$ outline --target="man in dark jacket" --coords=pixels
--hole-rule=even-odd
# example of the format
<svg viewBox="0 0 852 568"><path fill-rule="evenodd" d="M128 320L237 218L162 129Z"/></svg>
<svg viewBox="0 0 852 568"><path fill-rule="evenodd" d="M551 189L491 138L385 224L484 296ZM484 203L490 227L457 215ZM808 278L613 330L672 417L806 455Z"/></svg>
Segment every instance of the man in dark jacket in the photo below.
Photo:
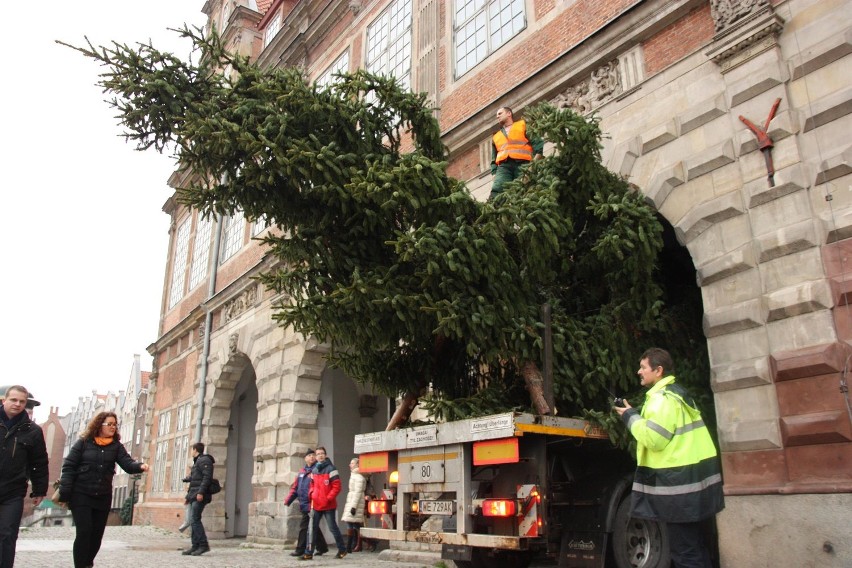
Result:
<svg viewBox="0 0 852 568"><path fill-rule="evenodd" d="M11 568L14 564L16 545L28 480L32 483L31 496L36 507L40 504L48 489L48 457L43 433L40 427L31 421L25 410L29 399L29 392L23 386L15 385L7 388L0 412L0 568Z"/></svg>
<svg viewBox="0 0 852 568"><path fill-rule="evenodd" d="M212 481L215 461L213 457L204 453L205 447L204 443L198 442L192 445L191 453L194 461L189 477L183 480L189 483L189 488L184 501L191 506L190 514L191 532L191 548L184 550L182 554L187 555L200 556L210 550L205 530L201 520L204 508L212 499L210 488Z"/></svg>
<svg viewBox="0 0 852 568"><path fill-rule="evenodd" d="M341 483L337 469L327 456L325 447L319 446L316 451L317 462L311 475L312 480L310 494L313 512L308 534L308 548L300 560L311 560L318 545L317 535L320 531L319 522L324 518L335 540L338 550L337 558L343 558L346 554L346 547L336 521L337 504L336 497L341 489Z"/></svg>
<svg viewBox="0 0 852 568"><path fill-rule="evenodd" d="M305 465L299 472L285 501L288 506L298 499L301 516L296 550L290 556L302 556L306 550L307 535L310 518L311 505L310 500L311 474L316 463L316 456L314 450L308 449L305 458ZM315 555L321 555L328 551L328 546L321 531L319 531L316 538L317 546Z"/></svg>

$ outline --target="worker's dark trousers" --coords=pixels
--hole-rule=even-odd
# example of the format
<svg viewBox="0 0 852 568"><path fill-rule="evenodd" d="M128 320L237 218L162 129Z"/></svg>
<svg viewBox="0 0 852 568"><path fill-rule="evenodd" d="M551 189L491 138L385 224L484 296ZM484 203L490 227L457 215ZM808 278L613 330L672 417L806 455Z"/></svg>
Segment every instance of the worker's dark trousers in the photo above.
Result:
<svg viewBox="0 0 852 568"><path fill-rule="evenodd" d="M493 199L497 195L503 192L506 184L520 177L522 172L521 168L529 163L529 161L520 161L512 159L508 159L497 166L494 176L492 187L489 199Z"/></svg>
<svg viewBox="0 0 852 568"><path fill-rule="evenodd" d="M667 524L672 563L674 568L712 568L712 564L707 550L704 544L702 526L702 522L686 523L672 523Z"/></svg>

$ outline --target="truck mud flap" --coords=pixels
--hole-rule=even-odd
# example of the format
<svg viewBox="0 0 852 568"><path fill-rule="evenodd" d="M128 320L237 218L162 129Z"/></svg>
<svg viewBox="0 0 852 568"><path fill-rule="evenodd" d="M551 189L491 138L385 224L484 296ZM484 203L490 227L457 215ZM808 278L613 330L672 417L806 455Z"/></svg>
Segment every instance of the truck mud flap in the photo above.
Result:
<svg viewBox="0 0 852 568"><path fill-rule="evenodd" d="M472 547L463 545L443 544L441 552L441 559L450 560L470 561L472 558Z"/></svg>
<svg viewBox="0 0 852 568"><path fill-rule="evenodd" d="M603 568L606 554L608 533L601 532L567 531L562 536L560 547L558 568Z"/></svg>

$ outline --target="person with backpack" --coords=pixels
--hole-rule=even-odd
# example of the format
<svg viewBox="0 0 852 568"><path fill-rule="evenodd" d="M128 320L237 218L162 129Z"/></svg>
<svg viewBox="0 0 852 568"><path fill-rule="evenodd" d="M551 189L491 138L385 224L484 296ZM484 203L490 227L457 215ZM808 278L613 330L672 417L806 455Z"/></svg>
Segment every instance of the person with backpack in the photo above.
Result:
<svg viewBox="0 0 852 568"><path fill-rule="evenodd" d="M193 464L189 477L184 480L190 483L185 499L185 503L190 505L191 547L183 551L183 555L199 556L210 551L209 544L201 518L204 508L211 502L215 487L213 475L215 459L210 455L205 453L205 443L197 442L192 445L191 453L193 458Z"/></svg>

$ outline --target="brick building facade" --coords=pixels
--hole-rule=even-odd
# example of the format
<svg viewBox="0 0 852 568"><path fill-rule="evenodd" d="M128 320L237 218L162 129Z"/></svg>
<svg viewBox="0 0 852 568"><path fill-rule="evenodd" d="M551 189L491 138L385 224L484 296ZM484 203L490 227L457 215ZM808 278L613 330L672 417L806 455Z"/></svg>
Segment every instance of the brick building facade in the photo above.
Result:
<svg viewBox="0 0 852 568"><path fill-rule="evenodd" d="M490 140L496 109L507 104L517 111L542 100L598 116L606 136L603 158L610 169L624 176L655 205L691 256L701 291L728 506L718 519L721 566L753 566L755 550L766 565L848 565L852 558L845 533L852 496L852 423L845 383L852 337L849 255L852 250L852 153L847 134L852 123L850 0L506 0L489 4L455 0L274 0L258 1L208 0L203 9L229 46L267 66L299 65L315 80L328 81L331 70L360 68L392 74L433 100L451 158L450 172L484 200L490 190ZM226 489L205 515L213 533L246 536L259 542L293 539L295 518L280 504L307 448L324 443L339 465L350 457L352 434L383 428L388 404L323 363L323 346L276 326L270 316L273 297L251 278L273 262L251 238L266 228L238 217L205 221L170 199L163 209L173 219L159 339L148 349L156 360L149 393L151 467L137 521L177 527L188 438L199 437L209 445Z"/></svg>

